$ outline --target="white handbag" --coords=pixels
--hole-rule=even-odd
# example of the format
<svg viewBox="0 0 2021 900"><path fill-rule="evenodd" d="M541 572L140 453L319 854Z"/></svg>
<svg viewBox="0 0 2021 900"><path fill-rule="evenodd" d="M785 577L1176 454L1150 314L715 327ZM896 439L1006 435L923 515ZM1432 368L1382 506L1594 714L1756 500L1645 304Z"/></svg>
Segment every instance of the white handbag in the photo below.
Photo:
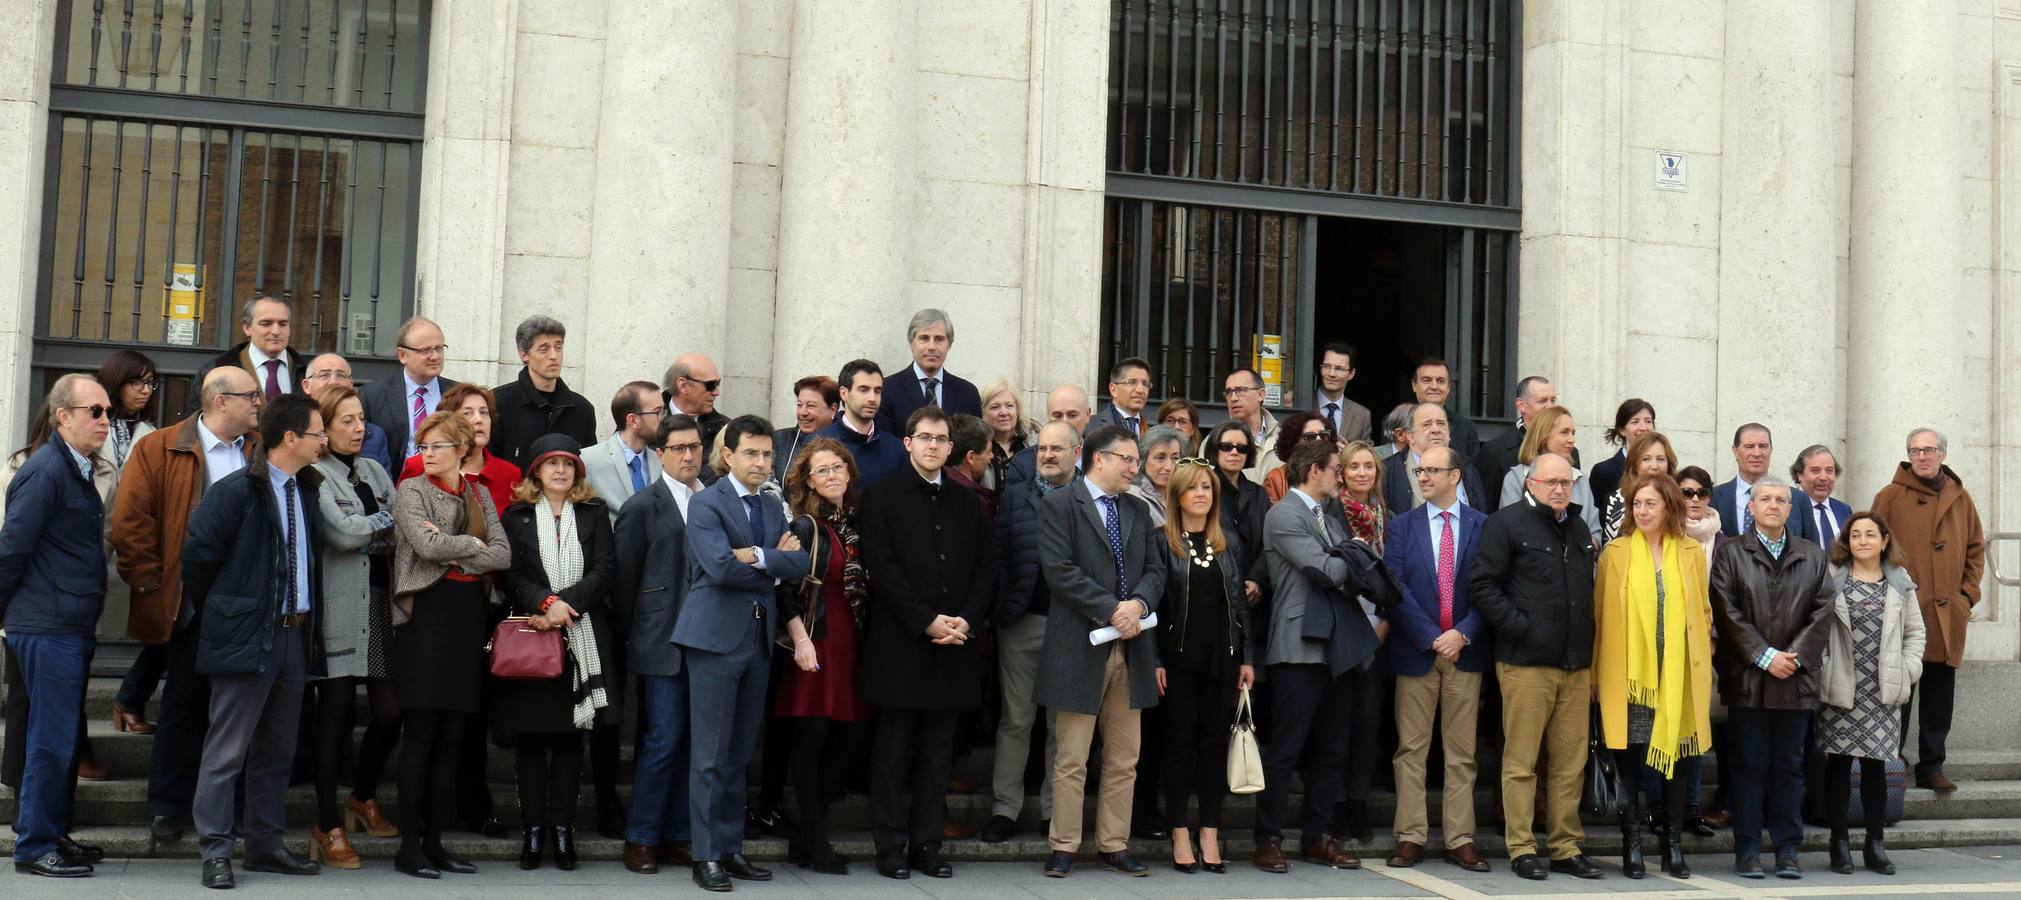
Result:
<svg viewBox="0 0 2021 900"><path fill-rule="evenodd" d="M1231 730L1226 765L1226 777L1229 793L1239 795L1254 794L1264 790L1264 771L1254 725L1248 688L1243 688L1238 695L1235 717Z"/></svg>

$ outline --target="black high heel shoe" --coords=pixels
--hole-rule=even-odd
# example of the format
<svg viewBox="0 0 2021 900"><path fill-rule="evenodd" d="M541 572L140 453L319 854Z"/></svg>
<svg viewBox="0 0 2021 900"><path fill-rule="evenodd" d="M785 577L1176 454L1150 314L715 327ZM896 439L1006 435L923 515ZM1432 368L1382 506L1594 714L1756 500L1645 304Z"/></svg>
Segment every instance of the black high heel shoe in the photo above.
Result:
<svg viewBox="0 0 2021 900"><path fill-rule="evenodd" d="M540 868L545 844L545 828L538 824L528 823L522 830L522 845L517 862L521 869L530 871Z"/></svg>
<svg viewBox="0 0 2021 900"><path fill-rule="evenodd" d="M551 833L551 841L557 868L566 871L574 871L577 866L577 850L573 837L573 826L555 826Z"/></svg>
<svg viewBox="0 0 2021 900"><path fill-rule="evenodd" d="M1200 870L1213 874L1227 874L1227 869L1225 858L1223 862L1208 862L1204 860L1203 844L1196 842L1195 847L1196 860L1199 860L1198 865ZM1219 850L1218 837L1216 843Z"/></svg>

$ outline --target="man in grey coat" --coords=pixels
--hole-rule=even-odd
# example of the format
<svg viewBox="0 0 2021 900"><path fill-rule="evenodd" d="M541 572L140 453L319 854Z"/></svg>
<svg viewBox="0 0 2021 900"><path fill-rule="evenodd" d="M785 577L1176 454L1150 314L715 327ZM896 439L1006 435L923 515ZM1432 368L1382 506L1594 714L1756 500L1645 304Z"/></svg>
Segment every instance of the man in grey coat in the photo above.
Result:
<svg viewBox="0 0 2021 900"><path fill-rule="evenodd" d="M662 464L652 444L667 416L667 408L656 384L645 381L633 381L619 388L610 403L610 411L617 428L607 440L585 448L582 454L587 480L597 496L605 501L614 525L623 505L635 494L643 492L661 480Z"/></svg>
<svg viewBox="0 0 2021 900"><path fill-rule="evenodd" d="M1050 826L1050 854L1044 870L1047 877L1067 877L1080 844L1087 755L1097 725L1101 726L1104 748L1096 843L1099 861L1118 871L1139 877L1149 871L1128 852L1130 816L1140 742L1140 710L1157 704L1154 643L1142 631L1141 620L1155 612L1164 588L1166 548L1144 502L1127 493L1141 461L1136 436L1121 426L1092 429L1084 441L1083 479L1051 493L1041 501L1039 540L1040 573L1050 593L1045 641L1035 700L1053 712L1057 751L1052 774L1055 813ZM1090 631L1113 626L1120 638L1091 646Z"/></svg>

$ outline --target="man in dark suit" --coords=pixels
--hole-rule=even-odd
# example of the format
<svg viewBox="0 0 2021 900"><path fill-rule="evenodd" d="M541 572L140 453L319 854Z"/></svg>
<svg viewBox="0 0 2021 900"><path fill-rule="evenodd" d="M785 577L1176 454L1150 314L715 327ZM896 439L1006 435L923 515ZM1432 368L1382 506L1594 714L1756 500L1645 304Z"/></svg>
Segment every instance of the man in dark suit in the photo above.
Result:
<svg viewBox="0 0 2021 900"><path fill-rule="evenodd" d="M496 413L487 450L523 470L531 460L530 448L536 440L549 434L563 434L573 439L579 448L595 446L595 410L583 396L571 390L561 378L566 328L561 322L545 315L532 315L520 323L515 331L515 343L523 365L515 381L493 388Z"/></svg>
<svg viewBox="0 0 2021 900"><path fill-rule="evenodd" d="M1347 441L1372 440L1372 417L1367 407L1346 397L1345 390L1356 374L1355 363L1359 353L1349 344L1340 340L1325 344L1317 362L1318 390L1314 409L1329 422L1335 434Z"/></svg>
<svg viewBox="0 0 2021 900"><path fill-rule="evenodd" d="M1832 496L1841 471L1833 452L1825 445L1812 445L1801 452L1790 468L1791 478L1800 493L1794 493L1789 531L1828 550L1841 532L1853 511L1849 505Z"/></svg>
<svg viewBox="0 0 2021 900"><path fill-rule="evenodd" d="M1420 486L1413 470L1419 466L1423 453L1433 447L1452 447L1445 407L1434 403L1422 402L1412 408L1408 451L1396 453L1384 459L1382 485L1384 504L1392 515L1399 515L1423 502ZM1465 465L1463 452L1460 456L1462 469L1459 500L1470 505L1491 489L1483 487L1474 468ZM1497 491L1501 488L1498 482L1492 489Z"/></svg>
<svg viewBox="0 0 2021 900"><path fill-rule="evenodd" d="M1391 867L1412 867L1422 856L1429 833L1425 784L1425 763L1435 722L1443 735L1444 783L1442 830L1447 860L1472 872L1489 870L1474 844L1475 739L1482 675L1490 660L1486 622L1469 605L1466 584L1485 515L1458 500L1462 467L1454 450L1437 446L1424 452L1417 473L1425 503L1388 521L1383 558L1401 586L1404 600L1388 612L1393 640L1386 641L1388 660L1396 676L1396 718L1399 745L1394 765L1398 802L1394 827L1397 845L1388 862Z"/></svg>
<svg viewBox="0 0 2021 900"><path fill-rule="evenodd" d="M1157 705L1155 642L1142 631L1142 620L1156 611L1165 586L1167 551L1144 503L1127 492L1141 462L1136 438L1120 426L1092 428L1084 440L1083 478L1040 499L1039 546L1040 573L1049 591L1047 626L1035 700L1053 713L1056 754L1052 774L1055 813L1050 826L1050 854L1043 870L1048 877L1068 877L1081 840L1087 754L1096 729L1101 728L1104 751L1096 827L1098 859L1112 869L1138 877L1149 870L1129 853L1130 819L1140 741L1140 710ZM1116 629L1118 638L1091 645L1090 632L1107 627Z"/></svg>
<svg viewBox="0 0 2021 900"><path fill-rule="evenodd" d="M623 861L628 870L645 874L657 873L659 862L691 863L689 803L689 677L673 635L689 586L686 538L687 513L698 489L702 455L699 426L688 416L659 416L657 428L645 444L657 458L652 481L622 505L613 529L619 569L612 600L623 629L629 636L627 667L639 677L640 730Z"/></svg>
<svg viewBox="0 0 2021 900"><path fill-rule="evenodd" d="M252 374L266 401L297 390L303 383L305 360L290 348L290 306L272 294L261 291L243 305L241 315L241 329L246 338L199 367L192 378L192 384L201 385L209 372L218 367L239 367ZM191 391L184 415L199 412L199 392Z"/></svg>
<svg viewBox="0 0 2021 900"><path fill-rule="evenodd" d="M1270 738L1264 760L1265 788L1257 808L1254 864L1264 872L1288 872L1281 839L1295 768L1301 768L1305 793L1301 819L1302 853L1306 858L1334 868L1359 868L1360 861L1336 841L1335 802L1340 797L1354 711L1352 671L1335 672L1329 640L1311 639L1305 616L1332 601L1312 580L1312 573L1321 573L1338 589L1351 577L1347 561L1327 551L1348 536L1324 514L1324 500L1336 495L1342 467L1331 442L1301 442L1286 463L1288 493L1266 513L1264 547L1272 586L1267 643L1261 656L1270 684ZM1378 641L1359 607L1354 616L1335 624L1365 638L1366 653L1363 660L1351 660L1350 670L1372 655Z"/></svg>
<svg viewBox="0 0 2021 900"><path fill-rule="evenodd" d="M402 368L400 377L381 377L359 389L367 420L385 430L390 448L397 455L396 464L415 454L412 431L427 415L436 411L444 392L459 382L440 376L448 348L439 327L429 319L417 315L403 322L396 335L396 353ZM397 467L388 473L398 475Z"/></svg>
<svg viewBox="0 0 2021 900"><path fill-rule="evenodd" d="M322 606L320 556L315 549L321 522L315 503L320 479L314 463L328 441L315 401L297 394L280 396L264 406L258 423L264 458L220 480L207 494L191 519L183 551L183 595L187 603L205 610L198 643L197 669L210 678L209 730L205 739L194 807L205 888L233 888L232 857L241 798L247 870L292 875L317 875L320 866L296 856L284 846L285 803L306 680L324 673L319 626Z"/></svg>
<svg viewBox="0 0 2021 900"><path fill-rule="evenodd" d="M1740 536L1753 528L1753 514L1751 510L1752 485L1768 474L1773 450L1772 435L1768 427L1754 421L1736 428L1732 450L1737 470L1735 478L1713 487L1713 507L1721 516L1721 532L1730 537Z"/></svg>
<svg viewBox="0 0 2021 900"><path fill-rule="evenodd" d="M915 312L908 326L907 339L913 360L911 365L890 370L886 377L888 383L876 420L878 429L897 433L915 409L928 404L938 405L951 414L963 413L980 417L982 413L979 391L973 383L944 370L944 364L955 336L949 314L939 309L927 308Z"/></svg>
<svg viewBox="0 0 2021 900"><path fill-rule="evenodd" d="M1410 384L1416 402L1438 404L1446 410L1451 438L1450 445L1461 452L1463 460L1470 460L1480 447L1477 428L1472 420L1450 402L1454 384L1450 367L1445 361L1435 358L1427 358L1419 361Z"/></svg>
<svg viewBox="0 0 2021 900"><path fill-rule="evenodd" d="M1148 430L1145 413L1152 386L1149 364L1141 358L1131 357L1116 363L1110 371L1108 387L1111 405L1098 420L1096 424L1123 426L1140 438Z"/></svg>
<svg viewBox="0 0 2021 900"><path fill-rule="evenodd" d="M1470 498L1473 506L1484 513L1493 513L1500 505L1500 488L1508 470L1516 465L1519 446L1524 438L1527 420L1535 412L1556 405L1555 387L1546 377L1533 375L1520 379L1513 399L1517 414L1516 426L1481 444L1472 462L1479 484L1493 487L1488 496L1475 495ZM1596 490L1599 474L1597 470L1589 476L1595 479Z"/></svg>
<svg viewBox="0 0 2021 900"><path fill-rule="evenodd" d="M864 637L864 659L876 661L862 670L861 697L878 711L869 771L872 824L879 873L890 878L909 878L908 867L935 878L951 877L952 869L940 856L942 819L960 713L980 708L984 656L970 640L987 620L995 593L996 555L988 521L978 495L951 482L945 464L951 447L951 419L941 408L929 406L916 410L905 425L909 466L864 491L859 519L865 573L872 587Z"/></svg>
<svg viewBox="0 0 2021 900"><path fill-rule="evenodd" d="M776 610L775 585L806 577L811 560L786 528L786 509L777 495L759 492L773 472L772 428L765 419L747 415L729 421L721 432L729 474L700 492L689 505L686 532L690 585L673 633L689 677L689 721L692 732L690 811L695 883L708 891L731 891L730 879L771 880L771 871L753 866L742 854L747 772L761 723Z"/></svg>

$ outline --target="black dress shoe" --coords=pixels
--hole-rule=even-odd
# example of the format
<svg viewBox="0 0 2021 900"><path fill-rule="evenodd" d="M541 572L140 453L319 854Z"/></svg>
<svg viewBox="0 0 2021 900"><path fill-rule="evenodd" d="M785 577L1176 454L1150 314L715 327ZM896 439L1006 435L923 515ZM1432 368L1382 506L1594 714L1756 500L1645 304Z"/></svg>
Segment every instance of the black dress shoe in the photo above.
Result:
<svg viewBox="0 0 2021 900"><path fill-rule="evenodd" d="M210 858L203 861L201 884L207 889L233 889L236 885L229 858Z"/></svg>
<svg viewBox="0 0 2021 900"><path fill-rule="evenodd" d="M306 876L320 874L321 868L319 864L297 856L284 847L256 857L250 857L245 860L245 868L249 871L253 871L296 876Z"/></svg>
<svg viewBox="0 0 2021 900"><path fill-rule="evenodd" d="M576 870L578 859L572 826L557 826L552 829L550 836L556 867L564 871Z"/></svg>
<svg viewBox="0 0 2021 900"><path fill-rule="evenodd" d="M150 833L154 843L167 843L179 840L183 833L184 827L179 817L165 816L157 816L152 819Z"/></svg>
<svg viewBox="0 0 2021 900"><path fill-rule="evenodd" d="M1125 850L1112 853L1098 853L1097 858L1099 862L1120 873L1136 877L1142 877L1148 875L1150 869L1131 855L1129 851Z"/></svg>
<svg viewBox="0 0 2021 900"><path fill-rule="evenodd" d="M936 878L951 878L954 874L951 865L944 861L940 853L940 846L938 842L925 842L915 847L909 855L908 861L910 868L926 876Z"/></svg>
<svg viewBox="0 0 2021 900"><path fill-rule="evenodd" d="M529 871L536 870L540 867L547 843L547 833L545 827L537 824L527 824L522 833L522 845L518 859L519 868Z"/></svg>
<svg viewBox="0 0 2021 900"><path fill-rule="evenodd" d="M747 831L778 837L788 837L793 833L795 826L793 820L780 808L774 807L769 809L760 809L752 808L747 811Z"/></svg>
<svg viewBox="0 0 2021 900"><path fill-rule="evenodd" d="M469 862L451 854L441 846L423 846L423 852L430 864L442 872L457 874L474 874L478 869Z"/></svg>
<svg viewBox="0 0 2021 900"><path fill-rule="evenodd" d="M1736 857L1735 868L1736 873L1742 877L1752 879L1761 879L1766 877L1758 856L1753 855L1742 857Z"/></svg>
<svg viewBox="0 0 2021 900"><path fill-rule="evenodd" d="M752 865L743 853L737 852L722 857L720 863L726 874L735 879L754 881L772 881L773 873L769 870Z"/></svg>
<svg viewBox="0 0 2021 900"><path fill-rule="evenodd" d="M396 853L394 862L397 871L414 877L428 879L440 879L443 875L418 848L412 850L403 848Z"/></svg>
<svg viewBox="0 0 2021 900"><path fill-rule="evenodd" d="M1797 854L1791 851L1790 853L1778 853L1776 858L1775 873L1779 878L1794 880L1801 879L1803 875Z"/></svg>
<svg viewBox="0 0 2021 900"><path fill-rule="evenodd" d="M472 820L468 825L468 830L483 837L494 839L504 839L510 837L510 830L499 820L495 818L486 818L479 820Z"/></svg>
<svg viewBox="0 0 2021 900"><path fill-rule="evenodd" d="M1073 863L1073 855L1067 852L1059 851L1051 851L1044 865L1044 876L1054 878L1064 878L1070 876Z"/></svg>
<svg viewBox="0 0 2021 900"><path fill-rule="evenodd" d="M729 892L733 890L730 878L720 862L712 860L694 862L692 872L693 881L699 887L710 892Z"/></svg>
<svg viewBox="0 0 2021 900"><path fill-rule="evenodd" d="M900 880L910 879L910 871L906 861L905 847L901 845L879 851L875 858L876 869L883 877Z"/></svg>
<svg viewBox="0 0 2021 900"><path fill-rule="evenodd" d="M1684 828L1688 833L1699 837L1706 838L1713 837L1716 833L1715 829L1702 815L1692 814L1687 817Z"/></svg>
<svg viewBox="0 0 2021 900"><path fill-rule="evenodd" d="M998 815L992 817L978 832L977 838L982 841L990 843L1001 843L1007 841L1017 833L1017 824L1015 820L1008 817Z"/></svg>
<svg viewBox="0 0 2021 900"><path fill-rule="evenodd" d="M1865 842L1863 848L1863 861L1866 868L1879 874L1888 875L1896 875L1896 868L1889 858L1882 840L1875 838L1868 838Z"/></svg>
<svg viewBox="0 0 2021 900"><path fill-rule="evenodd" d="M51 851L32 861L15 861L14 866L17 873L29 874L57 878L78 878L91 876L94 872L91 865L68 860L60 852Z"/></svg>
<svg viewBox="0 0 2021 900"><path fill-rule="evenodd" d="M1598 865L1594 863L1584 854L1579 854L1572 857L1561 860L1554 859L1550 864L1551 871L1567 874L1584 879L1597 879L1602 877L1603 871Z"/></svg>
<svg viewBox="0 0 2021 900"><path fill-rule="evenodd" d="M1162 841L1170 839L1170 831L1156 820L1152 820L1142 821L1133 824L1131 831L1133 837L1144 840Z"/></svg>
<svg viewBox="0 0 2021 900"><path fill-rule="evenodd" d="M105 851L97 846L82 844L66 834L58 838L57 852L70 862L91 865L104 861Z"/></svg>
<svg viewBox="0 0 2021 900"><path fill-rule="evenodd" d="M1543 859L1536 854L1524 854L1513 859L1511 863L1511 870L1520 877L1530 880L1544 880L1548 878L1548 871L1547 866Z"/></svg>

